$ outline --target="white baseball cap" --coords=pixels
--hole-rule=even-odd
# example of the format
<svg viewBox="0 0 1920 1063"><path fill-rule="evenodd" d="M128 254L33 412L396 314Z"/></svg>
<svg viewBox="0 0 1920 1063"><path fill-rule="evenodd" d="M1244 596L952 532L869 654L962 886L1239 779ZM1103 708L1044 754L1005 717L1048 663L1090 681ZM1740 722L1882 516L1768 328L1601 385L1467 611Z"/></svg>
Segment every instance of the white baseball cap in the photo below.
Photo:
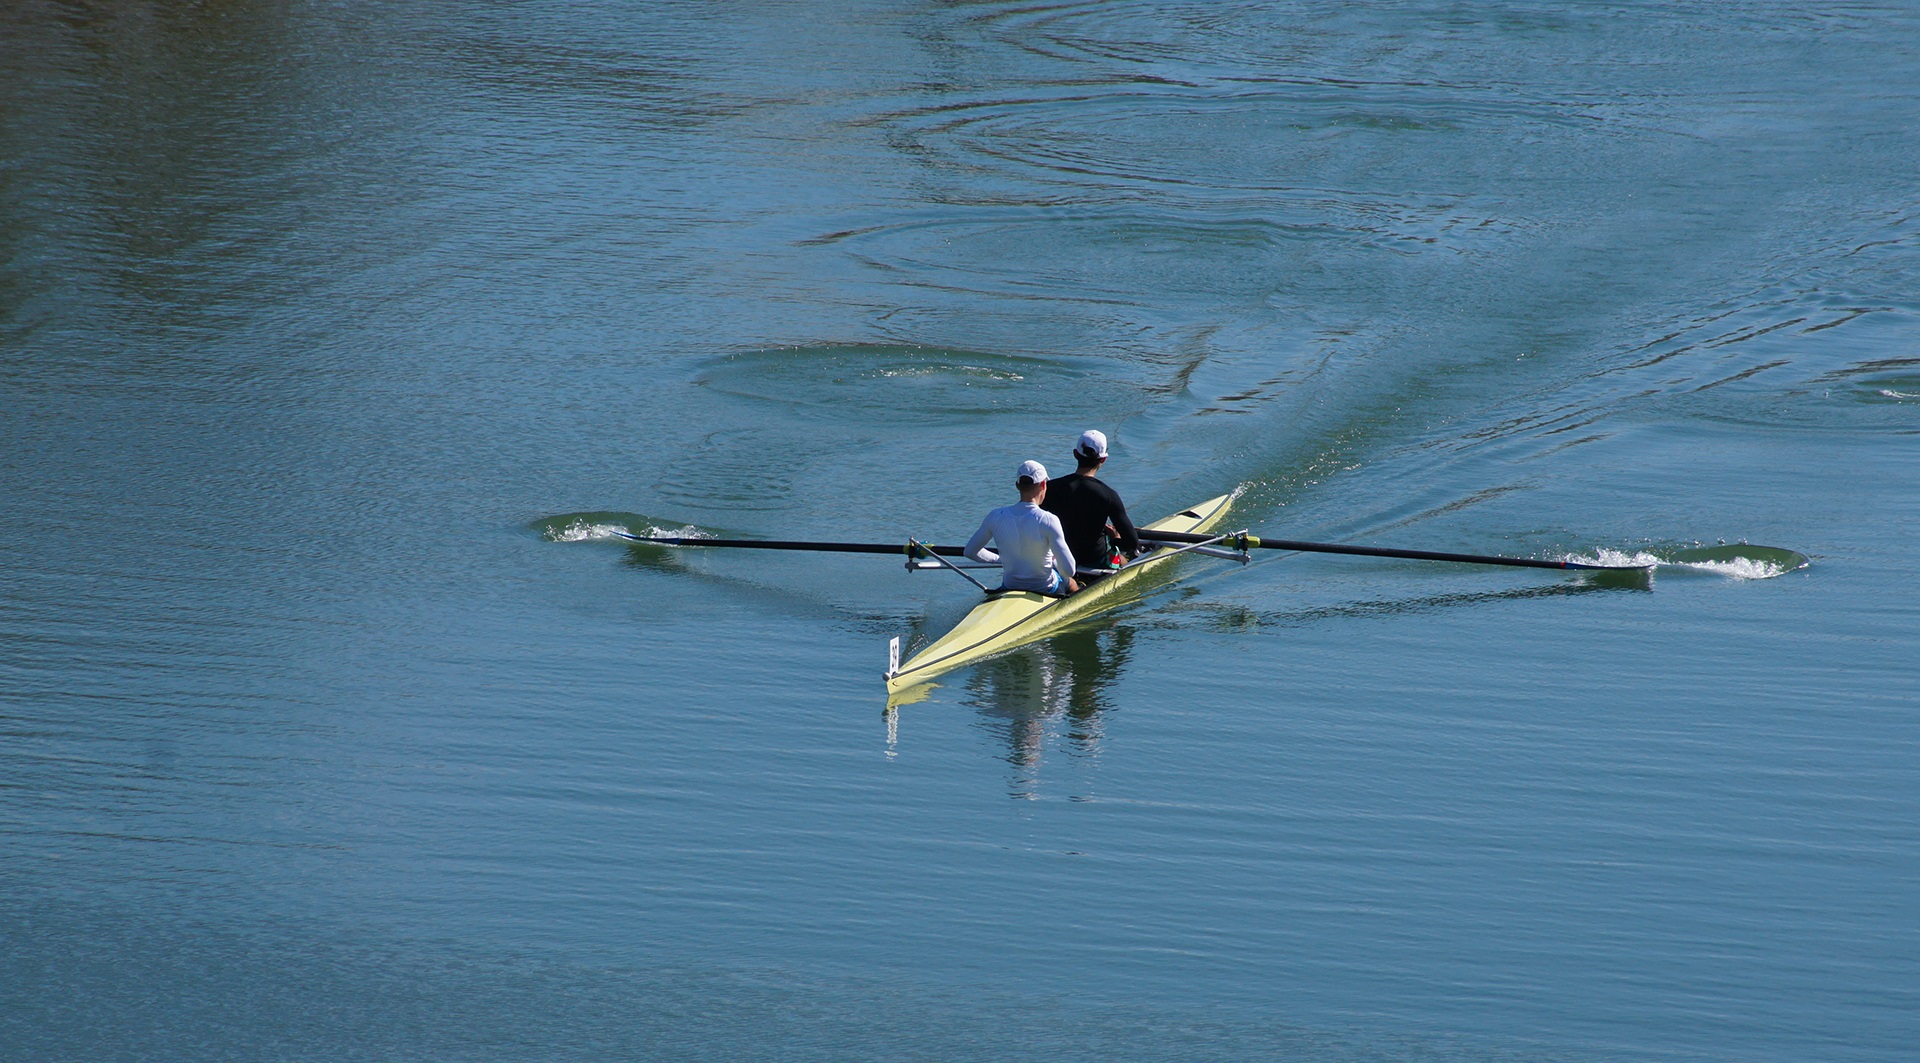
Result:
<svg viewBox="0 0 1920 1063"><path fill-rule="evenodd" d="M1100 458L1108 458L1108 447L1106 435L1096 430L1088 430L1081 435L1075 453L1088 453Z"/></svg>
<svg viewBox="0 0 1920 1063"><path fill-rule="evenodd" d="M1017 479L1023 479L1035 484L1047 481L1049 477L1047 471L1043 465L1036 461L1029 460L1023 462L1018 468L1016 475Z"/></svg>

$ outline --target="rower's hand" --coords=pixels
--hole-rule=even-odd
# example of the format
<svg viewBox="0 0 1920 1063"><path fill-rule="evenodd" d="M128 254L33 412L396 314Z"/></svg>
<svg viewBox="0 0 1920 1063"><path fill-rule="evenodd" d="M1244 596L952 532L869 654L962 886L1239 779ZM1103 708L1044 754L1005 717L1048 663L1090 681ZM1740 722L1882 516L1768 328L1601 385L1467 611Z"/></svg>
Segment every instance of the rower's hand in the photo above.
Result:
<svg viewBox="0 0 1920 1063"><path fill-rule="evenodd" d="M1081 584L1070 576L1067 581L1068 594L1076 593L1081 590Z"/></svg>

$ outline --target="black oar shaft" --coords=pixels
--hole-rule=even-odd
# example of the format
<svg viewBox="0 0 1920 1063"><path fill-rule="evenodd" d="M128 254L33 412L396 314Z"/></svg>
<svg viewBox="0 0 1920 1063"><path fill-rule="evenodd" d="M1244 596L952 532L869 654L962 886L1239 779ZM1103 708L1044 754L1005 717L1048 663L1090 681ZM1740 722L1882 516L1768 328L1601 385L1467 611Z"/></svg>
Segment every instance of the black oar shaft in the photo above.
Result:
<svg viewBox="0 0 1920 1063"><path fill-rule="evenodd" d="M906 555L910 549L906 543L883 544L840 542L762 540L691 537L641 536L617 532L621 538L636 542L672 546L701 547L723 547L802 551ZM930 553L946 556L964 556L963 547L918 544L912 550L919 557Z"/></svg>
<svg viewBox="0 0 1920 1063"><path fill-rule="evenodd" d="M1357 546L1246 536L1245 547L1351 555L1561 570L1595 570L1636 569L1640 566L1615 566L1486 555ZM1144 540L1186 543L1206 541L1210 537L1198 534L1141 530L1138 536ZM1223 546L1236 547L1243 545L1239 536L1231 536L1222 541Z"/></svg>
<svg viewBox="0 0 1920 1063"><path fill-rule="evenodd" d="M1334 544L1235 535L1217 541L1230 548L1260 548L1294 551L1560 570L1604 570L1637 569L1641 566L1612 566L1574 562ZM912 545L821 541L762 540L638 535L618 533L623 538L635 542L668 546L733 548L898 555L930 556L964 557L963 547L917 543ZM1141 530L1138 535L1144 541L1193 544L1215 542L1219 537L1195 533Z"/></svg>

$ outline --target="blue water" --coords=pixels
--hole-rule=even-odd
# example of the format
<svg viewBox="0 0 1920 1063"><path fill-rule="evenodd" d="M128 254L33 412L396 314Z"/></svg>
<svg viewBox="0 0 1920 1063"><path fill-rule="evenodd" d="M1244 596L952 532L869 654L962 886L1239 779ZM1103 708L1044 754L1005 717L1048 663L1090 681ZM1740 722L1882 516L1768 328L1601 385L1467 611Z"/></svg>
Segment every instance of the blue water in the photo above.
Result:
<svg viewBox="0 0 1920 1063"><path fill-rule="evenodd" d="M74 5L33 0L0 17L0 1059L676 1059L1907 1060L1920 1040L1920 333L1920 9L1905 3L1103 3ZM611 532L688 528L744 537L962 541L1026 457L1058 466L1086 427L1115 440L1106 475L1142 519L1236 490L1235 524L1278 537L1536 557L1671 557L1724 542L1798 550L1808 567L1663 565L1642 585L1545 572L1305 554L1191 562L1144 600L1026 649L943 677L924 699L886 711L885 642L937 636L977 599L965 582L869 556L634 550Z"/></svg>

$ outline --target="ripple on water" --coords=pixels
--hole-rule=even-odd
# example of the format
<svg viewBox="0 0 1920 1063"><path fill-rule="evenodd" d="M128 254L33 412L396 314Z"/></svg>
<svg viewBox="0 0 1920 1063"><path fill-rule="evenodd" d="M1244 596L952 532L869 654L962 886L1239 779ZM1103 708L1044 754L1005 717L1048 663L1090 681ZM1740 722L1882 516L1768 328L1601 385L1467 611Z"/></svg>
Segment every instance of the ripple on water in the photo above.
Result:
<svg viewBox="0 0 1920 1063"><path fill-rule="evenodd" d="M1189 212L1129 207L1124 211L1072 210L1037 206L935 221L916 220L825 235L812 243L838 243L860 262L910 284L973 295L1038 302L1047 306L1120 307L1129 317L1164 315L1172 308L1190 306L1207 313L1222 299L1261 300L1285 290L1288 279L1348 252L1419 254L1462 233L1467 241L1485 238L1498 227L1483 214L1459 211L1432 213L1393 204L1374 204L1360 212L1324 202L1260 203L1220 201Z"/></svg>
<svg viewBox="0 0 1920 1063"><path fill-rule="evenodd" d="M1361 9L1303 11L1299 5L1227 0L1125 0L1115 3L1004 5L971 19L1004 45L1043 57L1079 63L1111 63L1172 78L1232 77L1251 69L1324 67L1425 68L1435 42L1446 42L1449 53L1511 46L1517 40L1574 39L1619 19L1612 9L1582 11L1565 6L1455 5L1444 9L1371 5ZM1679 27L1699 16L1676 4L1676 10L1636 12L1637 19ZM1652 61L1637 54L1615 58L1620 63ZM1741 17L1738 11L1714 12L1721 22ZM1352 33L1354 21L1367 25L1370 32ZM1472 69L1471 59L1461 59L1460 66ZM1394 52L1407 57L1396 65Z"/></svg>
<svg viewBox="0 0 1920 1063"><path fill-rule="evenodd" d="M733 397L802 414L863 422L878 415L889 420L949 421L998 414L1034 415L1058 408L1066 395L1102 406L1119 399L1129 390L1125 383L1099 373L1090 361L1054 357L1046 359L933 347L878 345L822 345L745 351L709 361L698 375L695 384Z"/></svg>
<svg viewBox="0 0 1920 1063"><path fill-rule="evenodd" d="M1706 414L1718 420L1777 429L1788 425L1798 430L1853 431L1861 430L1910 434L1920 431L1920 422L1912 409L1920 400L1920 358L1871 359L1822 374L1772 394L1757 395L1743 405Z"/></svg>
<svg viewBox="0 0 1920 1063"><path fill-rule="evenodd" d="M895 140L919 153L940 156L966 172L1136 193L1151 191L1158 198L1257 194L1260 206L1330 204L1360 216L1376 213L1382 200L1400 201L1401 175L1389 173L1332 186L1291 176L1326 173L1325 160L1331 152L1406 156L1409 136L1501 138L1517 127L1536 135L1544 128L1592 125L1576 107L1521 99L1495 91L1431 85L1372 85L1308 78L1277 85L1230 84L1206 90L1148 82L1035 86L1033 95L973 100L883 114L868 120L891 128ZM1369 184L1396 190L1391 195L1363 190Z"/></svg>
<svg viewBox="0 0 1920 1063"><path fill-rule="evenodd" d="M1816 384L1827 386L1829 395L1837 391L1841 396L1863 403L1907 403L1920 402L1920 356L1865 361L1824 375L1816 380Z"/></svg>

